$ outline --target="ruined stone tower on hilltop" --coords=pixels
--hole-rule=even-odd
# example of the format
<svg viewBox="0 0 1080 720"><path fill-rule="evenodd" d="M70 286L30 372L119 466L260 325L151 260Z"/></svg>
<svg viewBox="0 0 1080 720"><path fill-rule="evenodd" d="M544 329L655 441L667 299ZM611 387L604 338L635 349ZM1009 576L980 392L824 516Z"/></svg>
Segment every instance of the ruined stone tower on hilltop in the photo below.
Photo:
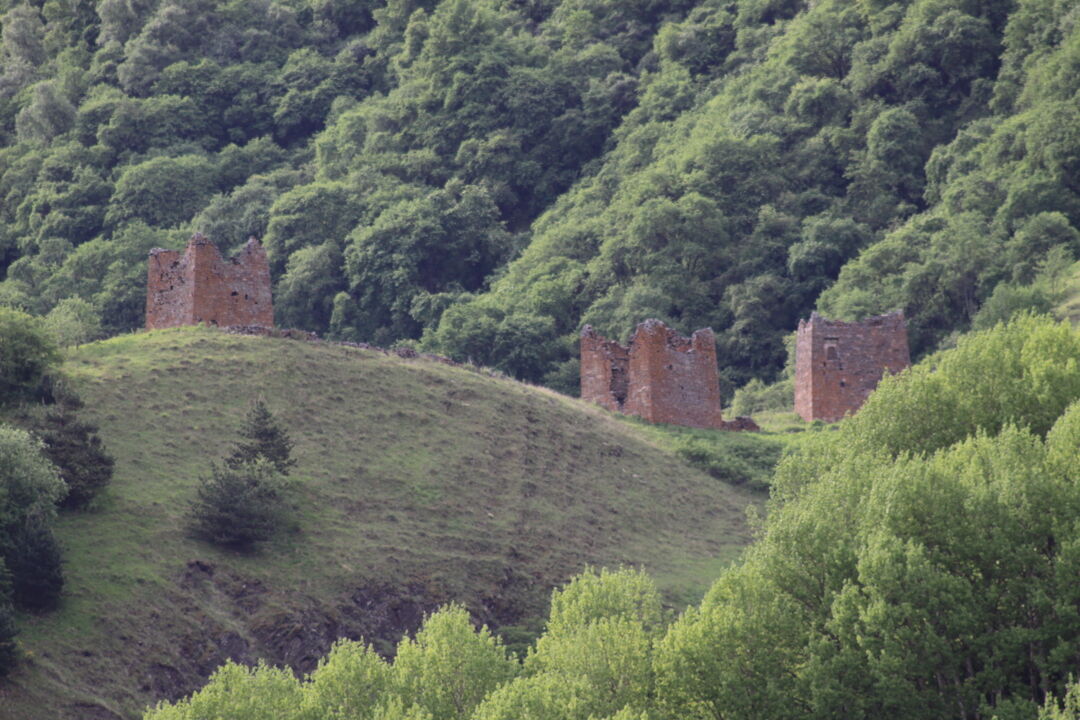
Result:
<svg viewBox="0 0 1080 720"><path fill-rule="evenodd" d="M250 326L273 327L273 315L269 266L265 251L255 238L251 238L236 257L223 258L216 246L200 233L195 233L183 253L158 248L151 251L149 256L146 316L146 329L155 329L202 323L220 326Z"/></svg>
<svg viewBox="0 0 1080 720"><path fill-rule="evenodd" d="M626 347L602 337L586 324L581 333L581 394L583 399L595 402L610 410L638 416L649 421L707 428L727 428L722 419L714 334L711 329L698 330L689 338L682 337L659 320L648 320L639 324Z"/></svg>
<svg viewBox="0 0 1080 720"><path fill-rule="evenodd" d="M795 410L805 421L822 420L830 423L857 411L876 387L885 372L896 373L911 365L906 323L902 312L895 312L852 323L829 320L814 312L808 320L799 321L796 343Z"/></svg>

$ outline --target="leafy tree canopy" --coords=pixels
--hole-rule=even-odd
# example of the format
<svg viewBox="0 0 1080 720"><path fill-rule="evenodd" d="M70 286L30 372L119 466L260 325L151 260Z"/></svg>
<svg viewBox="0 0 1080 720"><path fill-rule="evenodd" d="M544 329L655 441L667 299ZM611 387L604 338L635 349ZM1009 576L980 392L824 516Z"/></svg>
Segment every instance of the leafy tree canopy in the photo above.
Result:
<svg viewBox="0 0 1080 720"><path fill-rule="evenodd" d="M55 342L40 321L22 312L0 306L0 403L21 399L38 390L47 371L60 361Z"/></svg>
<svg viewBox="0 0 1080 720"><path fill-rule="evenodd" d="M1080 39L1070 0L860 2L783 0L311 0L34 3L8 0L0 15L0 303L43 315L75 297L92 305L106 333L140 327L146 249L175 246L196 229L229 248L253 234L267 240L280 322L346 339L390 345L401 340L569 391L574 390L575 336L584 321L620 337L648 315L663 318L684 333L709 325L717 332L724 385L778 378L785 360L783 337L813 308L843 320L903 308L917 357L971 325L998 286L1029 287L1052 252L1071 260L1080 255L1080 204L1076 62ZM1009 307L1046 307L1036 297L1004 289L980 323Z"/></svg>

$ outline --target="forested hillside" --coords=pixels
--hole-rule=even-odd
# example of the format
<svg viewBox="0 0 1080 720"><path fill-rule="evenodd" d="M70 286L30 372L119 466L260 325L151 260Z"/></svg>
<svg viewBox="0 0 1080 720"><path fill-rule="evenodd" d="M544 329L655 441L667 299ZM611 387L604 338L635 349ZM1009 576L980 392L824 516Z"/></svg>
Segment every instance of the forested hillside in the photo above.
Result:
<svg viewBox="0 0 1080 720"><path fill-rule="evenodd" d="M583 180L534 225L531 245L487 294L447 311L433 338L456 353L473 352L489 329L529 318L538 339L556 333L565 340L543 346L548 352L537 366L565 388L574 378L572 338L581 320L612 334L627 333L637 318L657 315L685 330L709 324L719 332L720 358L732 380L771 375L784 363L783 336L819 302L828 313L846 320L899 308L907 311L915 353L931 350L942 336L966 325L999 281L1031 282L1048 249L1057 246L1070 259L1080 250L1077 158L1080 115L1076 66L1080 55L1076 4L1069 2L986 3L922 0L910 3L845 2L791 3L702 3L684 22L665 26L655 41L655 70L643 80L639 104L615 133L616 144L596 173ZM505 365L511 361L494 350L486 360Z"/></svg>
<svg viewBox="0 0 1080 720"><path fill-rule="evenodd" d="M0 88L0 302L43 314L55 309L97 313L108 332L141 325L145 254L152 246L177 247L196 229L229 248L256 234L271 252L279 324L386 345L407 341L569 391L576 382L574 339L583 321L620 336L645 316L660 317L685 332L710 324L716 331L728 383L775 376L785 361L783 338L813 307L844 319L901 307L908 313L915 352L929 351L953 331L966 329L996 289L1001 307L1049 306L1030 285L1080 254L1080 12L1072 0L913 0L726 0L52 0L40 2L3 1Z"/></svg>
<svg viewBox="0 0 1080 720"><path fill-rule="evenodd" d="M599 156L622 115L636 104L638 67L662 18L680 8L652 3L547 3L367 1L203 2L107 0L97 2L3 3L4 76L0 87L3 152L3 301L44 313L72 292L97 306L109 330L139 326L142 260L153 245L174 246L194 227L221 244L234 245L252 234L264 238L273 260L281 323L382 343L420 336L462 292L482 290L488 278L527 243L529 224Z"/></svg>

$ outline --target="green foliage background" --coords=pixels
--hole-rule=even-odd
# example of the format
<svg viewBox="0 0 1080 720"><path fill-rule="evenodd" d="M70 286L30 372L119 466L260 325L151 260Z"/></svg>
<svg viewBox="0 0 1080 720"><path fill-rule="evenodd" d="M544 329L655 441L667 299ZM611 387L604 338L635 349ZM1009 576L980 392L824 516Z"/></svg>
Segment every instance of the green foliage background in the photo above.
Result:
<svg viewBox="0 0 1080 720"><path fill-rule="evenodd" d="M342 645L304 684L277 670L228 667L193 700L153 711L162 718L196 716L213 707L233 717L353 716L389 718L648 717L1026 717L1055 714L1080 656L1076 611L1080 349L1075 331L1017 311L1053 308L1062 271L1080 255L1080 14L1069 0L0 0L0 317L9 346L33 361L4 373L6 399L35 386L56 355L10 307L41 316L63 346L142 325L146 254L153 246L180 248L191 231L204 230L227 251L258 235L270 251L278 322L360 342L413 344L570 392L577 386L576 335L583 322L622 338L644 317L659 317L682 331L714 327L727 386L782 378L790 329L813 308L843 320L903 308L920 367L884 383L861 413L836 432L808 433L778 465L771 510L747 559L722 577L702 604L674 619L660 616L646 583L633 573L585 575L555 599L548 628L520 668L457 607L434 616L389 665L364 646ZM766 475L779 451L760 443L721 453L690 433L678 439L680 454L720 477ZM5 554L34 533L9 492L4 518ZM775 396L758 383L741 394L745 406L775 407ZM29 497L57 500L52 471ZM13 459L37 447L7 433ZM10 632L0 627L0 655L11 657Z"/></svg>
<svg viewBox="0 0 1080 720"><path fill-rule="evenodd" d="M583 321L619 337L647 316L663 318L685 332L708 325L717 330L727 382L776 379L784 364L784 335L813 308L844 319L899 308L908 314L915 354L931 351L953 331L966 329L1000 284L997 308L1046 307L1049 301L1025 292L1049 254L1067 261L1080 254L1080 37L1074 3L1064 0L967 1L722 0L196 0L2 0L0 13L0 302L42 314L77 297L94 308L106 333L141 326L145 253L154 246L177 247L200 228L228 250L255 234L269 246L279 323L385 345L407 341L564 390L575 390L575 336Z"/></svg>

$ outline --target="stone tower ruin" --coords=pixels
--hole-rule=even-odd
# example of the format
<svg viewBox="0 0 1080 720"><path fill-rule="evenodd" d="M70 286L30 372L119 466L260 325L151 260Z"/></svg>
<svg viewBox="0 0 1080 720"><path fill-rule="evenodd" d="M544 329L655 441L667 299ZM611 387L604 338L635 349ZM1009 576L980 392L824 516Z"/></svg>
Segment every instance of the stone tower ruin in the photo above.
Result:
<svg viewBox="0 0 1080 720"><path fill-rule="evenodd" d="M714 333L709 329L697 330L690 339L683 337L658 320L651 319L639 324L626 347L601 336L588 324L581 331L581 396L610 410L638 416L655 423L666 423L696 427L729 429L722 419Z"/></svg>
<svg viewBox="0 0 1080 720"><path fill-rule="evenodd" d="M151 250L149 258L146 315L146 329L155 329L202 323L220 326L249 326L274 327L269 266L265 251L255 238L250 238L237 257L223 258L216 246L200 233L195 233L183 253L158 248Z"/></svg>
<svg viewBox="0 0 1080 720"><path fill-rule="evenodd" d="M829 320L813 312L809 320L800 320L796 343L795 410L806 421L820 420L834 422L858 410L878 384L885 372L896 373L911 365L906 323L902 312L898 311L852 323Z"/></svg>

